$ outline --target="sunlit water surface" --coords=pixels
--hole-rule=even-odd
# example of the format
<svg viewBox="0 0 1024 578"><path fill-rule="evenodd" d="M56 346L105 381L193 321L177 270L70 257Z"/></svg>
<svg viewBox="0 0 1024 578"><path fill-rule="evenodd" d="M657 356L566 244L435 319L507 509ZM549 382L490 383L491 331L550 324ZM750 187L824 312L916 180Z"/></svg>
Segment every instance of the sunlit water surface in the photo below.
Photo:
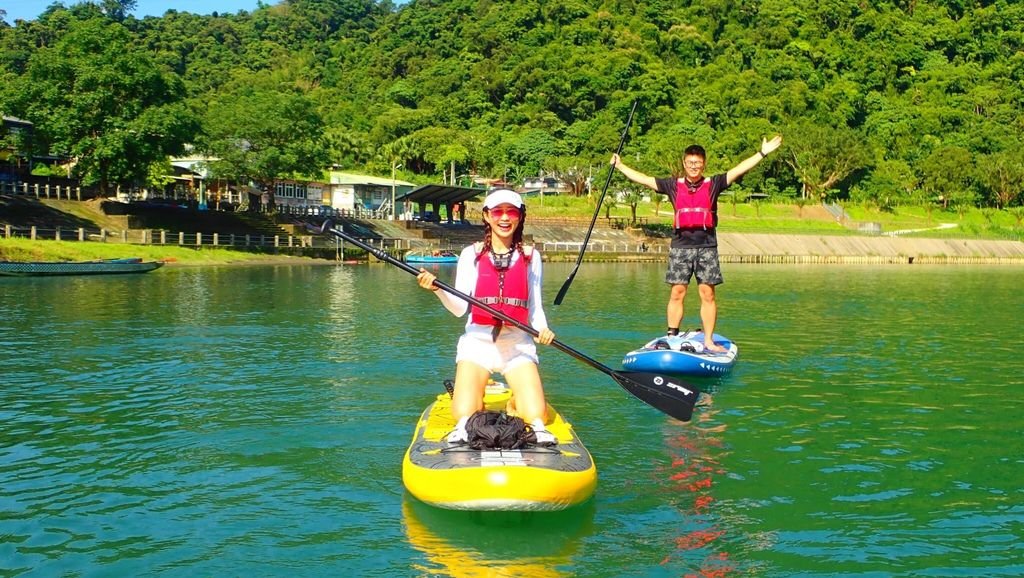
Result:
<svg viewBox="0 0 1024 578"><path fill-rule="evenodd" d="M1013 267L726 266L718 331L739 343L741 357L731 376L696 381L714 400L687 424L676 423L626 394L606 375L554 349L542 349L542 370L550 400L571 420L597 462L600 484L587 506L557 514L470 514L435 510L406 495L400 479L401 458L419 414L453 372L454 345L464 320L453 318L407 274L388 266L167 268L142 276L0 280L0 576L322 576L1024 576L1024 466L1022 333L1024 270ZM617 369L624 353L664 330L663 265L584 263L562 306L547 305L550 322L562 342ZM545 283L547 304L566 280L571 264L547 264ZM686 325L696 326L696 291L690 292Z"/></svg>

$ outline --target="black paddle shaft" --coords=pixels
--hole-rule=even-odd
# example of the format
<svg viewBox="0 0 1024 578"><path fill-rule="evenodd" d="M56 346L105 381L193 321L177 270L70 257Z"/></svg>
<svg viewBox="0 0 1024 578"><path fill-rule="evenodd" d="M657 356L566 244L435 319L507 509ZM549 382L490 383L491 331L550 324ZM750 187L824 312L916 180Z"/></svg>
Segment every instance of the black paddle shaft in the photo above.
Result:
<svg viewBox="0 0 1024 578"><path fill-rule="evenodd" d="M616 371L556 339L550 345L612 377L621 386L634 396L662 412L682 421L689 421L699 393L697 388L671 377L643 372L626 372ZM539 336L539 332L534 328L511 317L476 298L465 294L435 278L432 285L482 309L497 318L526 332L535 337ZM411 265L393 257L386 252L362 241L338 229L331 227L329 222L325 222L322 230L328 231L334 235L349 242L373 255L378 259L400 268L417 277L421 271Z"/></svg>
<svg viewBox="0 0 1024 578"><path fill-rule="evenodd" d="M530 334L535 337L539 336L539 331L528 325L521 322L494 308L473 296L466 295L438 279L434 279L434 285L441 289L482 309L493 316ZM398 267L414 275L419 275L420 271L411 265L393 257L383 250L376 248L334 228L329 228L330 232L373 254L376 258ZM556 339L550 344L566 353L575 357L597 369L610 374L613 370Z"/></svg>
<svg viewBox="0 0 1024 578"><path fill-rule="evenodd" d="M595 211L582 244L574 267L558 292L554 301L554 305L560 305L562 302L579 268L601 209L602 203L614 174L614 166L609 165L609 172L596 205ZM640 99L634 100L625 126L616 150L616 155L621 154L634 114Z"/></svg>

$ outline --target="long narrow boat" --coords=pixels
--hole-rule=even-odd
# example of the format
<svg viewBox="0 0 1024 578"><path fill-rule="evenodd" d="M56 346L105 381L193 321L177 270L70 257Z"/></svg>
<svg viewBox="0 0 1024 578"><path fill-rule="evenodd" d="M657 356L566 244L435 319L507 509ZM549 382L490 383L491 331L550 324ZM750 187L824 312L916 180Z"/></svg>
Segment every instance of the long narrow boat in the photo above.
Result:
<svg viewBox="0 0 1024 578"><path fill-rule="evenodd" d="M423 252L416 251L407 253L404 257L405 262L409 263L432 264L457 263L459 258L457 254L451 251L445 250L435 251L428 254Z"/></svg>
<svg viewBox="0 0 1024 578"><path fill-rule="evenodd" d="M52 276L144 273L157 269L165 264L161 261L144 262L139 258L121 258L89 261L65 262L22 262L0 261L0 276Z"/></svg>
<svg viewBox="0 0 1024 578"><path fill-rule="evenodd" d="M550 447L536 446L513 450L475 450L466 445L449 444L445 438L455 425L451 410L451 400L448 394L440 394L425 410L417 424L412 441L403 461L403 482L408 491L419 500L437 507L456 510L478 510L549 511L562 510L584 502L593 495L597 482L596 468L589 453L576 436L571 424L549 406L546 428L558 438L558 444ZM502 383L487 386L484 402L487 410L504 410L512 394Z"/></svg>

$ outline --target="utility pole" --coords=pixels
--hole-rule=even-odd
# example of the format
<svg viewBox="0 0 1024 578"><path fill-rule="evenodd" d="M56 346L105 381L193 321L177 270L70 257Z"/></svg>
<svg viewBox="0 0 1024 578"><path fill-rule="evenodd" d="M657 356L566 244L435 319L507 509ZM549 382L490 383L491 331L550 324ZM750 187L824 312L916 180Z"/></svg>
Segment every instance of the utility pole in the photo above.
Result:
<svg viewBox="0 0 1024 578"><path fill-rule="evenodd" d="M391 199L391 220L396 220L395 190L396 188L396 173L397 169L403 166L400 162L396 164L394 160L392 163L392 176Z"/></svg>

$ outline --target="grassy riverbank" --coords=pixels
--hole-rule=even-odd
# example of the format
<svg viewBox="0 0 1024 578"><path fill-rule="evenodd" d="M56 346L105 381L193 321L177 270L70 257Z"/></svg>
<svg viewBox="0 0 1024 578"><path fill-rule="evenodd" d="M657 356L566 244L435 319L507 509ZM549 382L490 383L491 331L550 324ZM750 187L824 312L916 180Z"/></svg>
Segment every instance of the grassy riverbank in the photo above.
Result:
<svg viewBox="0 0 1024 578"><path fill-rule="evenodd" d="M827 256L836 253L855 256L955 256L965 251L971 257L1006 257L1006 248L985 245L990 241L1020 241L1024 239L1023 208L945 211L938 207L904 207L883 211L876 208L853 205L843 207L845 218L838 219L821 205L754 202L733 204L728 196L720 204L720 237L724 244L723 255L756 256ZM188 265L283 263L328 263L332 261L206 247L200 248L170 245L126 245L119 243L81 242L0 238L0 260L21 261L74 261L130 257ZM33 211L14 210L25 203L0 204L0 225L74 228L79 227L116 229L116 223L100 209L100 203L29 199L39 207ZM558 195L528 198L531 217L573 223L544 241L581 240L594 212L594 199ZM653 226L651 230L667 232L671 216L669 203L640 202L635 217ZM860 223L875 223L884 234L898 231L901 245L895 246L891 237L866 235L856 230ZM805 245L820 242L821 237L860 239L864 242L842 244L849 250ZM922 242L931 239L964 241L970 248L927 245L922 248L912 246L914 238ZM628 206L618 205L600 213L629 223L633 216ZM604 255L591 251L587 260L618 260L622 257L613 253ZM749 241L759 235L772 235L781 246L764 247L767 241ZM559 256L557 251L549 253L550 260L571 260L576 258L576 249ZM629 259L661 259L659 255L630 254ZM472 210L477 203L470 203L471 219L480 218ZM732 247L726 242L730 236L739 239ZM182 222L179 230L186 230L190 223Z"/></svg>
<svg viewBox="0 0 1024 578"><path fill-rule="evenodd" d="M870 205L845 204L840 207L844 217L840 220L819 203L784 203L761 200L734 203L732 195L725 195L719 203L720 232L761 234L858 235L858 226L865 223L877 224L882 233L901 232L901 236L970 239L1024 240L1024 206L1005 209L983 208L944 209L940 206L900 206L884 210ZM0 225L76 228L120 230L125 224L102 211L100 202L24 198L0 196ZM532 196L527 198L530 216L589 223L595 208L596 192L594 198L563 195ZM642 201L637 205L635 217L643 222L668 229L672 215L671 205L663 199L660 203ZM631 223L634 216L629 206L619 203L610 206L606 205L599 214ZM156 227L174 231L192 231L195 224L168 222ZM480 202L470 202L470 219L479 220ZM168 219L173 218L175 213L168 213Z"/></svg>
<svg viewBox="0 0 1024 578"><path fill-rule="evenodd" d="M175 265L259 264L268 262L295 263L330 262L321 260L281 255L272 255L215 248L204 248L198 249L186 247L153 245L130 245L93 242L38 240L34 241L22 238L0 239L0 261L78 261L132 257L137 257L147 261L160 260Z"/></svg>
<svg viewBox="0 0 1024 578"><path fill-rule="evenodd" d="M841 207L846 216L840 220L819 204L776 203L765 201L733 202L729 195L719 201L719 232L771 234L856 235L859 224L876 223L883 233L899 231L904 235L944 238L1008 240L1024 241L1024 207L1013 207L1009 209L969 208L958 210L921 206L902 206L884 210L873 206L849 204ZM594 211L594 199L559 195L540 198L532 197L527 200L530 215L547 218L590 219ZM648 202L638 203L635 217L651 224L668 227L671 221L671 205L664 201L659 204ZM607 211L603 209L599 215L629 220L633 218L630 207L617 203Z"/></svg>

